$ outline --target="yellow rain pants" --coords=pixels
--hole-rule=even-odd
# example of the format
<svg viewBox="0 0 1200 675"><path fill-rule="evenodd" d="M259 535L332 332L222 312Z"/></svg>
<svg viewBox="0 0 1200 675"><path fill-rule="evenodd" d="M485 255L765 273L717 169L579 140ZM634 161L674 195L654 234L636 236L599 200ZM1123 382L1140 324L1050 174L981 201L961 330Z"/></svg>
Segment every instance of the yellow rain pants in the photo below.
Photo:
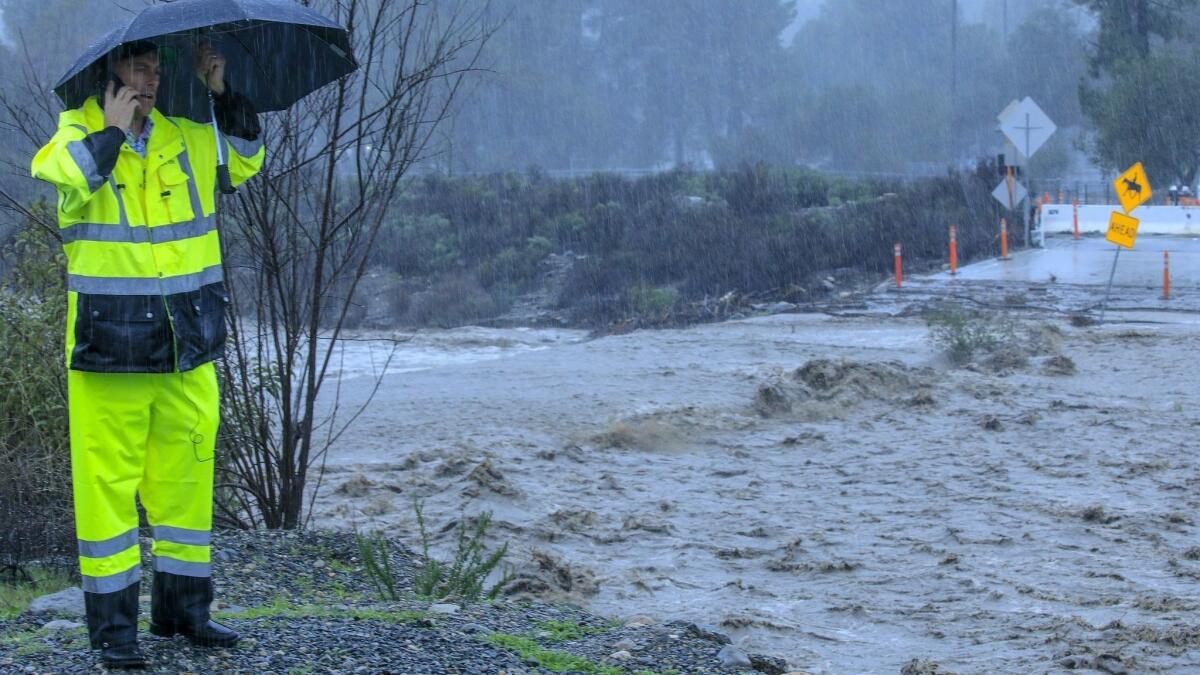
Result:
<svg viewBox="0 0 1200 675"><path fill-rule="evenodd" d="M193 577L211 577L210 544L215 439L219 417L219 397L214 365L210 361L189 371L169 373L100 373L68 370L69 423L75 512L84 590L91 593L112 593L140 581L140 554L135 494L145 509L153 540L154 570Z"/></svg>

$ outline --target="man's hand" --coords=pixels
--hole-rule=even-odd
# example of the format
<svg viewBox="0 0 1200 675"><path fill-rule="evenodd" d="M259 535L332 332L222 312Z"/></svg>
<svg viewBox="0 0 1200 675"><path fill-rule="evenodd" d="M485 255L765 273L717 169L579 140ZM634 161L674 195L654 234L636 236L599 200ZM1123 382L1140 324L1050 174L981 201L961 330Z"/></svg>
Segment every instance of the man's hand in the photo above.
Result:
<svg viewBox="0 0 1200 675"><path fill-rule="evenodd" d="M107 85L104 95L105 96L104 113L105 127L114 126L128 133L131 127L134 116L139 104L137 92L133 88L126 86L122 86L119 91L114 92L114 82L110 80Z"/></svg>
<svg viewBox="0 0 1200 675"><path fill-rule="evenodd" d="M196 52L195 69L196 76L215 94L222 95L225 91L224 77L226 62L225 57L214 49L208 44L201 44Z"/></svg>

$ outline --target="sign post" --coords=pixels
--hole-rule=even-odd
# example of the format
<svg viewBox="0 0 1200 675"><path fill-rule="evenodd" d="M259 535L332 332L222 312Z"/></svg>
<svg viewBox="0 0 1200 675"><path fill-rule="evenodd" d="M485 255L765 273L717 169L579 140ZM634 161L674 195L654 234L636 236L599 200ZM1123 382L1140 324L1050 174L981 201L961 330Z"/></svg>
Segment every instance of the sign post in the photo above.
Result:
<svg viewBox="0 0 1200 675"><path fill-rule="evenodd" d="M999 129L1004 135L1023 156L1025 160L1025 179L1032 184L1030 159L1057 129L1055 124L1029 96L1021 101L1011 103L998 115ZM1032 205L1027 202L1025 206L1025 237L1026 245L1030 245L1030 234L1032 214Z"/></svg>
<svg viewBox="0 0 1200 675"><path fill-rule="evenodd" d="M1124 212L1111 212L1106 240L1117 245L1099 321L1103 322L1121 249L1134 247L1138 230L1139 220L1128 214L1152 198L1152 191L1142 164L1138 162L1128 169L1115 180L1113 185Z"/></svg>

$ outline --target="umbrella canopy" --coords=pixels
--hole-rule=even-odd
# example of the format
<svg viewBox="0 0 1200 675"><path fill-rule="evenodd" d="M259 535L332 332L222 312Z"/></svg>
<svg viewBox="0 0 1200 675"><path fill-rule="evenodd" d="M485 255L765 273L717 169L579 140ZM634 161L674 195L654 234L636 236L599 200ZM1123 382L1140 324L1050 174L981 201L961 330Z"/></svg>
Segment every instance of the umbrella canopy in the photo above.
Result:
<svg viewBox="0 0 1200 675"><path fill-rule="evenodd" d="M227 58L225 77L231 89L248 98L258 112L284 110L311 92L357 69L346 30L330 19L291 0L182 0L148 7L129 22L91 45L53 89L68 108L78 107L90 96L99 93L108 79L107 55L121 44L142 39L159 45L163 70L155 107L164 115L185 117L198 121L210 121L210 112L207 89L193 71L195 50L201 43L210 43Z"/></svg>

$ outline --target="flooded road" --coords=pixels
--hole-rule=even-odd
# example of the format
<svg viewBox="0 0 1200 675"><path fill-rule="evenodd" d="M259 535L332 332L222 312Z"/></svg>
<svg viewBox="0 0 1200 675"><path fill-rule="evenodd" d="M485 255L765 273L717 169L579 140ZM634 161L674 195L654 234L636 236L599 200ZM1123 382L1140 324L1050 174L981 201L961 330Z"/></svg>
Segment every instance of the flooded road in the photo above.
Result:
<svg viewBox="0 0 1200 675"><path fill-rule="evenodd" d="M968 281L986 280L1043 283L1102 285L1107 283L1112 267L1116 246L1099 235L1091 235L1076 241L1070 236L1049 236L1044 248L1016 252L1008 262L997 259L984 261L961 268L956 278ZM1200 237L1142 235L1137 238L1134 249L1121 251L1114 277L1114 285L1148 287L1161 291L1163 278L1163 251L1169 252L1172 283L1181 288L1200 288ZM944 282L951 279L948 272L930 277L933 281Z"/></svg>
<svg viewBox="0 0 1200 675"><path fill-rule="evenodd" d="M1031 338L1026 361L955 369L930 342L925 320L907 315L939 293L937 280L918 280L902 294L875 293L857 313L781 314L677 330L650 331L586 340L583 333L462 329L421 336L450 356L387 377L373 404L335 447L316 519L324 526L392 529L416 545L412 498L422 498L435 531L483 511L494 511L493 542L510 541L513 562L526 563L527 587L617 617L681 618L719 625L746 649L786 656L793 667L816 673L894 673L913 658L930 659L957 673L1040 672L1099 665L1142 672L1200 669L1200 548L1195 521L1199 496L1200 394L1192 362L1200 343L1195 311L1116 312L1108 325L1074 326L1055 302L1093 304L1095 290L1062 285L1040 294L1025 283L1023 306L1010 297L1017 285L959 279L953 293L1003 307ZM366 396L372 380L358 377L342 386L343 408ZM1150 290L1130 288L1124 300L1139 308ZM440 551L450 547L453 531L438 534ZM487 361L456 354L488 349Z"/></svg>

